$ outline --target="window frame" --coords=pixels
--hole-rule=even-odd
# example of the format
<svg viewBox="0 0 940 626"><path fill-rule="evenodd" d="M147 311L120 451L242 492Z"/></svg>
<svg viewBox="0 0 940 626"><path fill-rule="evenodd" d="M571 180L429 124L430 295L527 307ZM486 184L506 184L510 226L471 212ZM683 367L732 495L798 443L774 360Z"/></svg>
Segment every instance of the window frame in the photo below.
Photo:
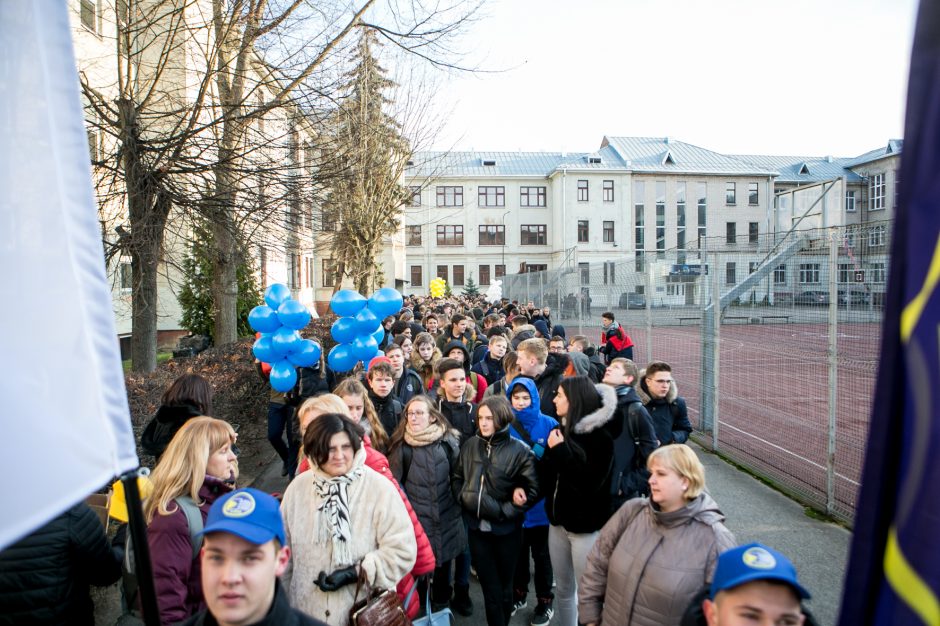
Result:
<svg viewBox="0 0 940 626"><path fill-rule="evenodd" d="M438 224L436 230L436 245L440 247L458 247L464 245L464 228L462 224L452 225L454 224ZM453 242L448 244L448 229L453 229L452 236Z"/></svg>
<svg viewBox="0 0 940 626"><path fill-rule="evenodd" d="M589 224L589 220L578 220L577 225L577 243L589 243L590 228Z"/></svg>
<svg viewBox="0 0 940 626"><path fill-rule="evenodd" d="M423 265L410 265L410 271L411 287L419 287L423 286Z"/></svg>
<svg viewBox="0 0 940 626"><path fill-rule="evenodd" d="M409 207L421 207L421 193L422 191L421 186L411 186L409 187L411 194L411 196L408 202Z"/></svg>
<svg viewBox="0 0 940 626"><path fill-rule="evenodd" d="M489 286L491 283L490 264L482 264L478 265L479 285L484 286Z"/></svg>
<svg viewBox="0 0 940 626"><path fill-rule="evenodd" d="M546 208L546 186L520 186L520 207L525 208ZM535 200L535 204L532 203L533 190L534 190Z"/></svg>
<svg viewBox="0 0 940 626"><path fill-rule="evenodd" d="M615 202L614 180L602 180L602 196L603 202Z"/></svg>
<svg viewBox="0 0 940 626"><path fill-rule="evenodd" d="M452 285L456 287L465 285L465 266L462 264L454 264L451 269L451 276L453 277L453 281Z"/></svg>
<svg viewBox="0 0 940 626"><path fill-rule="evenodd" d="M603 243L615 243L615 220L606 220L602 222L603 226L602 230L603 234Z"/></svg>
<svg viewBox="0 0 940 626"><path fill-rule="evenodd" d="M884 172L872 175L869 184L869 211L879 211L886 209L886 176Z"/></svg>
<svg viewBox="0 0 940 626"><path fill-rule="evenodd" d="M820 263L799 263L798 283L801 285L813 285L820 284Z"/></svg>
<svg viewBox="0 0 940 626"><path fill-rule="evenodd" d="M547 224L522 224L520 227L520 246L543 246L547 245ZM527 238L528 240L532 234L535 238L535 243L527 243Z"/></svg>
<svg viewBox="0 0 940 626"><path fill-rule="evenodd" d="M505 225L498 224L494 225L488 224L480 224L478 227L478 246L505 246ZM491 230L492 228L493 242L484 242L484 234L489 235Z"/></svg>
<svg viewBox="0 0 940 626"><path fill-rule="evenodd" d="M586 179L577 179L577 202L589 202L589 181Z"/></svg>
<svg viewBox="0 0 940 626"><path fill-rule="evenodd" d="M756 182L748 182L748 206L759 206L759 189L760 183Z"/></svg>
<svg viewBox="0 0 940 626"><path fill-rule="evenodd" d="M441 207L460 207L464 206L463 199L463 186L445 185L438 185L436 188L436 206Z"/></svg>
<svg viewBox="0 0 940 626"><path fill-rule="evenodd" d="M406 225L406 246L423 246L423 230L422 225Z"/></svg>
<svg viewBox="0 0 940 626"><path fill-rule="evenodd" d="M478 206L481 208L501 208L505 207L505 186L489 185L482 185L477 187L478 193ZM491 203L492 199L496 203ZM493 197L491 198L491 193Z"/></svg>
<svg viewBox="0 0 940 626"><path fill-rule="evenodd" d="M736 222L732 221L726 223L726 228L725 243L730 245L734 245L737 243L736 238L737 238L736 231Z"/></svg>
<svg viewBox="0 0 940 626"><path fill-rule="evenodd" d="M736 182L726 182L726 206L736 206Z"/></svg>

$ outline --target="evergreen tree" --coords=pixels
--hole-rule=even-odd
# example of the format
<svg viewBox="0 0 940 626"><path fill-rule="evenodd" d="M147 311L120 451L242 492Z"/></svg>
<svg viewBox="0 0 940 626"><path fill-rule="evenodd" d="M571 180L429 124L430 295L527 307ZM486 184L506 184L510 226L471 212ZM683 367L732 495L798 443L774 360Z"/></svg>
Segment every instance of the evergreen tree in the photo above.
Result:
<svg viewBox="0 0 940 626"><path fill-rule="evenodd" d="M481 293L477 285L473 279L473 275L471 272L466 282L464 287L463 294L470 297L477 297Z"/></svg>
<svg viewBox="0 0 940 626"><path fill-rule="evenodd" d="M325 202L323 220L325 230L334 232L329 246L344 275L351 278L360 293L368 293L376 286L377 258L383 239L397 232L400 226L401 207L409 197L408 190L400 182L412 149L401 133L401 125L385 111L391 101L384 95L396 86L386 75L376 56L378 44L375 32L365 27L358 42L355 68L349 73L346 88L349 95L338 111L338 128L332 162L337 166L331 178L329 199Z"/></svg>

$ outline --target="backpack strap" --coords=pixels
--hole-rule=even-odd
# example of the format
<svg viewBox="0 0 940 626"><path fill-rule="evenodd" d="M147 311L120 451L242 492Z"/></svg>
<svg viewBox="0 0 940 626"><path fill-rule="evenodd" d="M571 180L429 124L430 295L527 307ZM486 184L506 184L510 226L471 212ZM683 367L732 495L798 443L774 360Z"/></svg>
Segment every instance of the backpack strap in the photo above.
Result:
<svg viewBox="0 0 940 626"><path fill-rule="evenodd" d="M400 482L403 490L408 476L413 454L412 448L408 445L403 443L401 446L402 464L402 476Z"/></svg>
<svg viewBox="0 0 940 626"><path fill-rule="evenodd" d="M187 496L180 496L174 500L182 510L186 518L188 528L193 552L193 560L197 557L202 546L203 538L200 534L203 530L204 524L201 511L191 497Z"/></svg>
<svg viewBox="0 0 940 626"><path fill-rule="evenodd" d="M514 416L511 424L513 427L522 438L522 439L531 450L534 444L533 440L531 436L527 430L518 419Z"/></svg>

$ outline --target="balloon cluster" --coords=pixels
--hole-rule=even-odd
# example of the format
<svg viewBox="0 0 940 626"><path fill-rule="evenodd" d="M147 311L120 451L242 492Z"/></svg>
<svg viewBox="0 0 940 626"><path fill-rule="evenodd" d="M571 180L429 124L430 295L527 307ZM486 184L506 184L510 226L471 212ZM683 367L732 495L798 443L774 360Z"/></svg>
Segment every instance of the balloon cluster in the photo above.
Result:
<svg viewBox="0 0 940 626"><path fill-rule="evenodd" d="M446 290L446 282L443 278L437 277L430 281L429 286L431 296L437 298L441 297L445 294Z"/></svg>
<svg viewBox="0 0 940 626"><path fill-rule="evenodd" d="M263 363L269 363L271 367L269 378L272 388L280 392L290 391L295 385L297 381L296 367L310 367L317 364L321 355L321 347L315 341L302 338L298 331L309 323L311 316L307 308L300 302L291 298L290 290L283 284L278 283L270 286L266 291L264 297L265 303L252 309L248 317L249 325L261 334L253 346L253 354Z"/></svg>
<svg viewBox="0 0 940 626"><path fill-rule="evenodd" d="M495 280L485 292L484 297L487 302L494 303L500 301L502 297L502 280Z"/></svg>
<svg viewBox="0 0 940 626"><path fill-rule="evenodd" d="M351 371L360 360L366 365L374 357L380 354L379 345L385 335L381 323L383 318L399 313L403 303L403 296L394 288L383 288L376 291L368 300L356 291L347 289L336 292L331 300L331 308L336 315L340 316L331 327L331 334L338 344L331 349L327 357L328 364L336 372Z"/></svg>

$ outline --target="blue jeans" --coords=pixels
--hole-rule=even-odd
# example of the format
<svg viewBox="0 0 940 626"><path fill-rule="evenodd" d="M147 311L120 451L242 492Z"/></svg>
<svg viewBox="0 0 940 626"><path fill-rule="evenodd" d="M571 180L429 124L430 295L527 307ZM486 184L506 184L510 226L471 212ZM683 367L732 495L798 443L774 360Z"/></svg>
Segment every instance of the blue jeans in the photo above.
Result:
<svg viewBox="0 0 940 626"><path fill-rule="evenodd" d="M294 436L294 430L292 426L292 421L295 409L289 405L269 401L268 410L268 429L267 438L288 470L288 474L292 477L295 473L298 462L299 446ZM286 428L287 434L287 443L285 443L282 435Z"/></svg>

